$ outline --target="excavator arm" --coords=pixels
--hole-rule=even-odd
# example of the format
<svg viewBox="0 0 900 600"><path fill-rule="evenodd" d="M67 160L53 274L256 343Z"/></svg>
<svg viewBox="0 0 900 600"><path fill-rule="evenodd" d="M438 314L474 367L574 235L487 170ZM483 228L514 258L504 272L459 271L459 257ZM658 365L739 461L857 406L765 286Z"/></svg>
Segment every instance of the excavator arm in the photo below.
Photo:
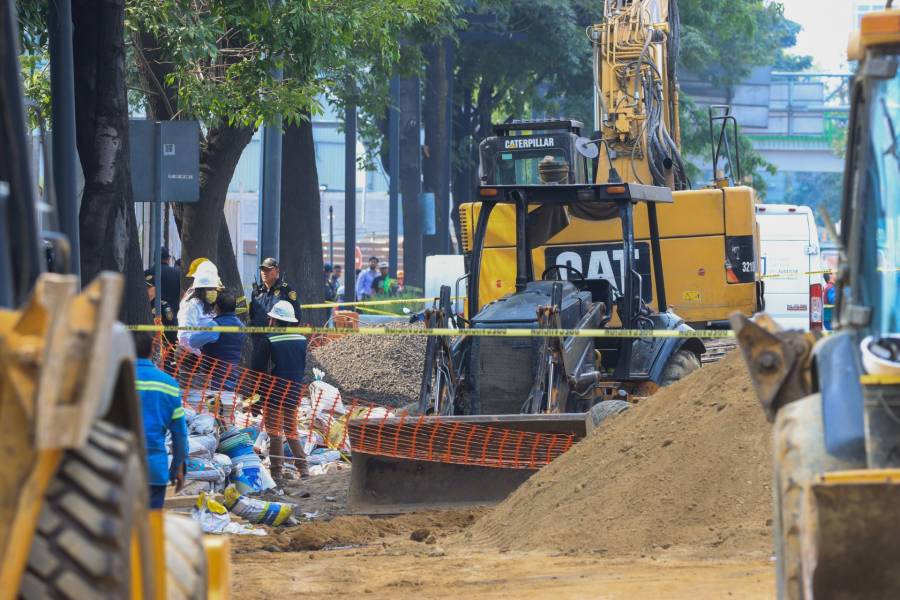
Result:
<svg viewBox="0 0 900 600"><path fill-rule="evenodd" d="M627 182L665 186L676 190L687 189L689 184L680 153L680 135L676 65L679 51L680 25L677 0L612 0L606 3L603 21L591 27L588 32L593 47L595 95L595 117L599 143L606 145L607 153L600 153L597 183L602 182L610 174L617 173Z"/></svg>

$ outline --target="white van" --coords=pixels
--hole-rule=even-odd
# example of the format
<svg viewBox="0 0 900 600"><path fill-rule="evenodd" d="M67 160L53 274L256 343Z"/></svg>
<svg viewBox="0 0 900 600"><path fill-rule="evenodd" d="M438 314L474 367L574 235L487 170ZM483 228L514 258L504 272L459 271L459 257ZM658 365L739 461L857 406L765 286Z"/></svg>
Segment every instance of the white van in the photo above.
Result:
<svg viewBox="0 0 900 600"><path fill-rule="evenodd" d="M764 283L765 311L770 315L785 329L822 329L824 308L823 295L825 284L822 273L822 264L817 226L811 208L804 206L776 204L760 204L755 207L760 234L761 271Z"/></svg>

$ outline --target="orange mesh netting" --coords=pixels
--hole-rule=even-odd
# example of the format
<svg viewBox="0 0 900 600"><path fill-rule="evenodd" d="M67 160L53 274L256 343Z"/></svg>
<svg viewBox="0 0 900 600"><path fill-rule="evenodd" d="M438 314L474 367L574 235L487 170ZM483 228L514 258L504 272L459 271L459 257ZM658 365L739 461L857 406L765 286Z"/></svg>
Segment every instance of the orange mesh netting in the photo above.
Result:
<svg viewBox="0 0 900 600"><path fill-rule="evenodd" d="M178 381L184 405L196 412L213 414L223 423L240 427L258 426L271 434L314 439L317 444L340 450L414 460L505 468L537 469L547 464L568 450L576 440L573 435L517 431L478 424L464 423L452 418L396 415L388 408L356 399L346 399L333 387L319 383L301 384L203 355L193 354L157 335L154 355L158 366Z"/></svg>

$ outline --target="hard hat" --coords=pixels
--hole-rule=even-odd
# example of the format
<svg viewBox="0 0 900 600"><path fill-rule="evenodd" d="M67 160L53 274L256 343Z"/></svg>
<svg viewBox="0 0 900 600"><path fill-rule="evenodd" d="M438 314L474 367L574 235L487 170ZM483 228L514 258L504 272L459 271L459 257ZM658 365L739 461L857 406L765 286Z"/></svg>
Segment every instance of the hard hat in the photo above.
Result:
<svg viewBox="0 0 900 600"><path fill-rule="evenodd" d="M389 268L389 263L386 261L380 261L378 265L379 268Z"/></svg>
<svg viewBox="0 0 900 600"><path fill-rule="evenodd" d="M283 300L277 302L269 313L267 313L268 316L277 320L286 322L297 323L298 321L295 315L293 306L290 302Z"/></svg>
<svg viewBox="0 0 900 600"><path fill-rule="evenodd" d="M223 287L220 279L217 274L210 272L200 272L195 275L192 289L205 288L219 288Z"/></svg>
<svg viewBox="0 0 900 600"><path fill-rule="evenodd" d="M207 262L212 262L204 257L200 257L192 261L190 265L186 277L194 277L197 270L200 265Z"/></svg>

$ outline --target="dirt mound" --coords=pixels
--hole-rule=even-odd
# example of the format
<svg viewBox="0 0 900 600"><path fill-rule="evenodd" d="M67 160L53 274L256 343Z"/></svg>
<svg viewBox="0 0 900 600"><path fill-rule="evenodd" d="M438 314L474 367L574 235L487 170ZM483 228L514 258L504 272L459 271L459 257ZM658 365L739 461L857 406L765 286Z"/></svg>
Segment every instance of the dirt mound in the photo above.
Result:
<svg viewBox="0 0 900 600"><path fill-rule="evenodd" d="M327 343L311 351L307 370L317 366L325 372L325 380L339 388L345 399L354 398L389 406L401 406L417 401L421 384L426 338L421 336L381 336L347 335ZM391 323L391 327L404 327L404 324Z"/></svg>
<svg viewBox="0 0 900 600"><path fill-rule="evenodd" d="M741 356L734 351L722 361L708 366L607 422L563 456L543 469L500 505L483 517L465 536L470 540L515 550L544 549L572 553L597 553L609 555L656 555L724 558L771 552L770 427L757 403Z"/></svg>
<svg viewBox="0 0 900 600"><path fill-rule="evenodd" d="M287 530L270 529L268 536L259 538L250 536L233 538L236 553L243 553L259 550L278 552L293 552L363 545L394 536L408 536L413 533L427 532L423 539L431 535L435 537L458 533L475 522L481 511L475 509L467 511L444 511L402 515L392 518L372 518L364 516L340 516L328 521L312 521Z"/></svg>

